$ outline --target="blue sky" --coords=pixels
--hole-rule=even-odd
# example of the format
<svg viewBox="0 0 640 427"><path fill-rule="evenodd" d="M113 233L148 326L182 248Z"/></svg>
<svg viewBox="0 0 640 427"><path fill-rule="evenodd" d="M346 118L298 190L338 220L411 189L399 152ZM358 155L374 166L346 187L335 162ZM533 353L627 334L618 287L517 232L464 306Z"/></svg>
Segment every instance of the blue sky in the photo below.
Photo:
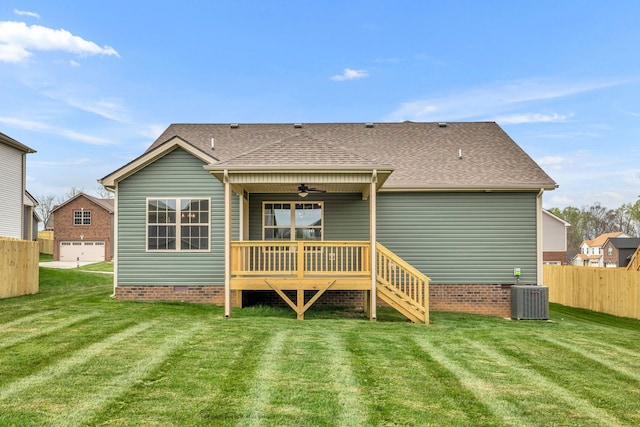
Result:
<svg viewBox="0 0 640 427"><path fill-rule="evenodd" d="M497 121L512 138L558 182L561 188L544 194L544 207L584 206L599 202L610 208L636 201L640 191L640 2L634 0L609 2L595 1L236 1L25 1L5 1L0 8L0 131L38 151L28 156L28 189L33 195L64 195L72 186L94 194L99 179L141 154L170 123L453 121Z"/></svg>

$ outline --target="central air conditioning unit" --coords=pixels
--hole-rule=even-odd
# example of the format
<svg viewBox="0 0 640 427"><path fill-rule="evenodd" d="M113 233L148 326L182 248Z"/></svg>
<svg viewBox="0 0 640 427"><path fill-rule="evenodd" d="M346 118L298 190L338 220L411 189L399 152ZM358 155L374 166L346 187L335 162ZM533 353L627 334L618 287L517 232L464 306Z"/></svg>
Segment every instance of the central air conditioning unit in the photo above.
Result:
<svg viewBox="0 0 640 427"><path fill-rule="evenodd" d="M513 285L511 288L511 318L515 320L546 320L549 318L548 311L548 287L544 286L530 285Z"/></svg>

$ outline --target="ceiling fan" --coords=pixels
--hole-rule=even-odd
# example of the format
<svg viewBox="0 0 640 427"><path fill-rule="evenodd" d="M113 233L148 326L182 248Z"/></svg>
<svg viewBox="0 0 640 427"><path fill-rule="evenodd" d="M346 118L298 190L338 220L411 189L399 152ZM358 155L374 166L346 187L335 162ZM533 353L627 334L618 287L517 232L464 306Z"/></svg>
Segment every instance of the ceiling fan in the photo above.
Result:
<svg viewBox="0 0 640 427"><path fill-rule="evenodd" d="M310 188L305 185L306 184L301 184L298 188L298 195L303 198L307 197L310 193L324 193L327 191L322 189Z"/></svg>

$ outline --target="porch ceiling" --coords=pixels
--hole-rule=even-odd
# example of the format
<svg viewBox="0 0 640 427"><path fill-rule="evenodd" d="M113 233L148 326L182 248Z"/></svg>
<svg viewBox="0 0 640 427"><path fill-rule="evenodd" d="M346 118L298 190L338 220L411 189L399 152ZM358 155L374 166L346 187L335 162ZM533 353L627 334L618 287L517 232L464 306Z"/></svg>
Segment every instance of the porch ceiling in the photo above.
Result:
<svg viewBox="0 0 640 427"><path fill-rule="evenodd" d="M287 183L251 183L235 184L234 187L239 187L250 193L297 193L299 184L303 184L312 189L322 190L327 193L361 193L369 191L369 183L329 183L323 182L303 181L305 182Z"/></svg>
<svg viewBox="0 0 640 427"><path fill-rule="evenodd" d="M299 185L304 184L309 188L314 188L329 193L361 193L363 198L367 198L371 189L371 183L375 181L377 190L382 186L394 169L387 167L382 169L355 167L348 168L342 167L302 168L298 167L260 168L251 169L246 167L238 168L222 168L214 164L203 167L222 182L229 182L235 191L240 194L244 191L251 193L297 193Z"/></svg>

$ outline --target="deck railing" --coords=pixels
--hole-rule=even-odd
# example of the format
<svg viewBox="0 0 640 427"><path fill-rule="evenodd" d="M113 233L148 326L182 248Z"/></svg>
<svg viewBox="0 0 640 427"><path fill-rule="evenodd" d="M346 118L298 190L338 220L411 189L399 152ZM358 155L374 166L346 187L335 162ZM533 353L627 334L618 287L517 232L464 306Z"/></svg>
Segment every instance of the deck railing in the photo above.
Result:
<svg viewBox="0 0 640 427"><path fill-rule="evenodd" d="M370 243L366 241L288 241L284 242L272 241L237 241L231 243L231 275L235 277L248 276L288 276L302 278L306 276L371 276Z"/></svg>

